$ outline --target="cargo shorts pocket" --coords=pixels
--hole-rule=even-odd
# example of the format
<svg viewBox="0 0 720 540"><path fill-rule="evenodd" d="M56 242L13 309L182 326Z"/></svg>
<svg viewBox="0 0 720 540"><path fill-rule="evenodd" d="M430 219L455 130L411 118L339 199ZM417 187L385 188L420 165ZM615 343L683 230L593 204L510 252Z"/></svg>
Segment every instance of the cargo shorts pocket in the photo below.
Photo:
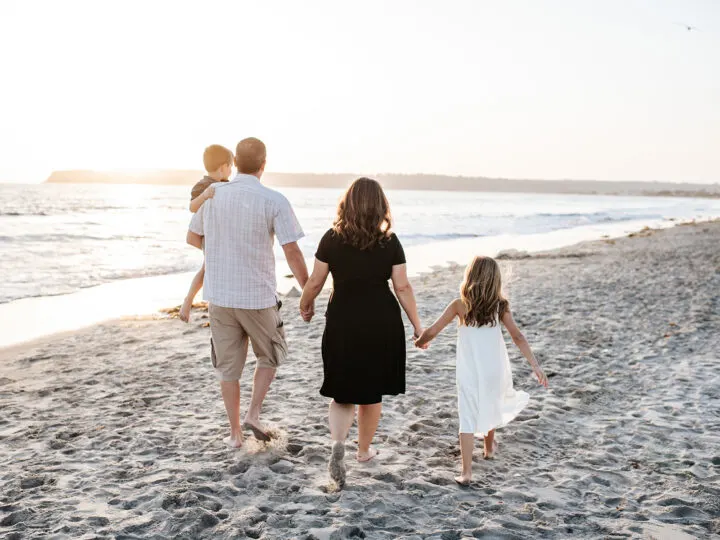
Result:
<svg viewBox="0 0 720 540"><path fill-rule="evenodd" d="M210 357L213 368L217 368L217 360L214 345L212 338L210 339L211 351Z"/></svg>
<svg viewBox="0 0 720 540"><path fill-rule="evenodd" d="M284 363L288 355L288 348L286 338L285 339L284 323L280 314L279 310L282 304L279 303L277 314L277 323L275 331L272 338L272 351L276 366L278 366Z"/></svg>

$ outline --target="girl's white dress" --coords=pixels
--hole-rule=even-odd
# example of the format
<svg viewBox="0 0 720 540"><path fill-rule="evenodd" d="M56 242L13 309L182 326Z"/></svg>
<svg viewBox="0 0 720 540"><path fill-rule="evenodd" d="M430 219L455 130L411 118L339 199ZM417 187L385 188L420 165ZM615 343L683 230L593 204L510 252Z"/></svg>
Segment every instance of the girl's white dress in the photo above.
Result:
<svg viewBox="0 0 720 540"><path fill-rule="evenodd" d="M528 403L530 397L526 392L514 390L510 363L499 320L495 326L471 327L460 325L458 330L456 376L458 395L458 404L460 425L459 432L485 435L488 431L505 425L514 419Z"/></svg>

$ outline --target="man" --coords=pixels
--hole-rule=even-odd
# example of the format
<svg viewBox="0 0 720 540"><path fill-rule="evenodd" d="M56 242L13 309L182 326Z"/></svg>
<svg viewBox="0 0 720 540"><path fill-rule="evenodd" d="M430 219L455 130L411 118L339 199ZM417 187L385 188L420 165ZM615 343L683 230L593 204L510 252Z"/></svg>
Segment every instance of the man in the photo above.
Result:
<svg viewBox="0 0 720 540"><path fill-rule="evenodd" d="M215 196L206 201L191 221L187 238L189 244L202 250L204 244L206 266L204 297L208 301L212 341L212 361L220 381L221 392L231 429L228 445L239 449L243 443L242 428L251 430L257 439L266 441L270 438L260 422L260 410L277 368L285 359L287 350L277 291L273 244L275 235L283 248L289 267L302 288L309 277L305 261L297 242L304 234L288 201L283 195L262 185L260 181L266 166L266 148L263 142L254 137L238 142L234 160L238 173L229 183L215 184ZM250 406L241 427L240 418L240 388L239 383L248 352L248 340L251 344L257 360Z"/></svg>

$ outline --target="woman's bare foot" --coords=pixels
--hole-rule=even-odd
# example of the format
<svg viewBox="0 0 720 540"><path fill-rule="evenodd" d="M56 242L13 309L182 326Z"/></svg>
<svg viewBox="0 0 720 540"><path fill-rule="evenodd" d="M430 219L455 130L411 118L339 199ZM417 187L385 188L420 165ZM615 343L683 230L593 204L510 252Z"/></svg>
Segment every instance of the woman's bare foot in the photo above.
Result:
<svg viewBox="0 0 720 540"><path fill-rule="evenodd" d="M489 453L486 448L484 451L484 459L489 460L494 458L495 453L496 453L498 448L498 444L496 440L493 440L492 447Z"/></svg>
<svg viewBox="0 0 720 540"><path fill-rule="evenodd" d="M183 303L180 309L179 313L179 317L182 321L187 323L189 322L190 314L192 307L192 301L186 298Z"/></svg>
<svg viewBox="0 0 720 540"><path fill-rule="evenodd" d="M361 463L368 462L378 455L379 451L372 447L370 447L367 452L362 452L358 451L357 456L357 461Z"/></svg>
<svg viewBox="0 0 720 540"><path fill-rule="evenodd" d="M461 475L454 478L455 482L464 487L466 487L470 485L471 480L471 476L469 475Z"/></svg>
<svg viewBox="0 0 720 540"><path fill-rule="evenodd" d="M341 488L345 485L346 475L346 469L344 461L345 445L343 441L333 441L332 446L331 457L328 466L328 471L332 480Z"/></svg>

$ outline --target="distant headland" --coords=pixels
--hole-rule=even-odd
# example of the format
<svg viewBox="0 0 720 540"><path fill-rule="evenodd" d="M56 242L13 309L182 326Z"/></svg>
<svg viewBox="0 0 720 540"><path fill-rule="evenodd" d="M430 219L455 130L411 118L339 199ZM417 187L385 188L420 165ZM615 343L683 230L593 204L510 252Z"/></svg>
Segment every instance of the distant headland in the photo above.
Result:
<svg viewBox="0 0 720 540"><path fill-rule="evenodd" d="M504 192L617 195L640 195L720 198L720 184L697 184L658 182L632 182L569 180L530 180L476 177L462 177L426 174L379 174L371 176L381 181L386 189ZM67 170L53 172L45 183L78 183L175 185L192 185L204 175L200 170L173 170L119 171ZM360 174L266 173L264 180L269 186L282 187L343 188Z"/></svg>

